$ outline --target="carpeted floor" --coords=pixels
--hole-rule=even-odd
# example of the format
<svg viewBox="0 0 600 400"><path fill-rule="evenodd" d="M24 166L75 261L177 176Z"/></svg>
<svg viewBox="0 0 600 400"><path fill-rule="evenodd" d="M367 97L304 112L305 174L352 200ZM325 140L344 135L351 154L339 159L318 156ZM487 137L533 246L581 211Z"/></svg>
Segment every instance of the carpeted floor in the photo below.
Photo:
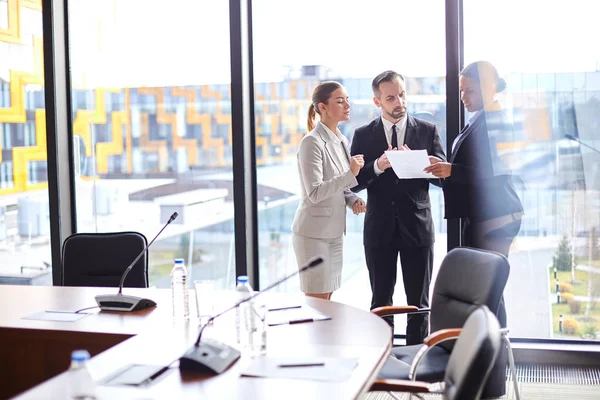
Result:
<svg viewBox="0 0 600 400"><path fill-rule="evenodd" d="M548 384L542 383L530 383L527 382L519 384L522 400L551 400L556 399L567 400L596 400L600 399L600 386L580 385ZM362 396L360 400L392 400L393 398L384 392L373 392ZM515 399L511 382L506 396L499 399ZM429 400L440 400L442 397L438 395L425 395L422 399ZM409 400L410 397L406 394L397 394L399 398ZM414 395L412 399L418 399Z"/></svg>

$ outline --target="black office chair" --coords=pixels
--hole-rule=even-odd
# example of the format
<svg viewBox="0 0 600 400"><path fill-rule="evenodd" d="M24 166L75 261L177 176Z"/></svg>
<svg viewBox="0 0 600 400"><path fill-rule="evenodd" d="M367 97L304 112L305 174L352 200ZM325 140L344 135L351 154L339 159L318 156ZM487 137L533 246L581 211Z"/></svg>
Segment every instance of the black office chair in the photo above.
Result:
<svg viewBox="0 0 600 400"><path fill-rule="evenodd" d="M444 329L461 328L472 311L481 305L485 305L491 310L498 310L500 302L509 274L510 266L506 257L498 253L464 247L451 250L443 260L434 286L431 309L421 310L414 306L395 306L381 307L371 311L376 314L382 316L415 312L430 312L430 331L434 333ZM428 382L437 382L443 379L454 343L448 340L437 346L426 340L423 345L400 346L392 348L392 354L379 374L378 379L417 379ZM506 393L506 378L507 352L504 348L500 354L484 388L483 397L500 397ZM511 350L510 353L511 371L517 390L516 375ZM508 330L503 328L503 338L510 350L510 343L507 336Z"/></svg>
<svg viewBox="0 0 600 400"><path fill-rule="evenodd" d="M62 249L62 283L65 286L119 287L122 274L125 270L143 250L147 244L147 239L143 234L136 232L117 232L115 233L79 233L71 235L64 241ZM127 276L124 283L124 287L148 288L148 258L146 252L137 262Z"/></svg>
<svg viewBox="0 0 600 400"><path fill-rule="evenodd" d="M502 341L499 322L493 313L484 305L476 308L468 317L455 343L453 351L449 358L443 381L439 383L416 382L408 380L398 380L394 379L378 380L371 386L370 391L405 392L414 393L433 393L442 394L443 400L475 400L480 399L486 380L499 353ZM445 331L440 331L435 339L431 335L431 340L443 341L446 333Z"/></svg>

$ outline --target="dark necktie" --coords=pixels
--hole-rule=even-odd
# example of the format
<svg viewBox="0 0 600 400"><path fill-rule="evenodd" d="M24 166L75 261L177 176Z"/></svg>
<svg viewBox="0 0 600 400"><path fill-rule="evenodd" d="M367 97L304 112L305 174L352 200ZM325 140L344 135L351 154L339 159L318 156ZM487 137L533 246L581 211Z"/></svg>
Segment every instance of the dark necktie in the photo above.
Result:
<svg viewBox="0 0 600 400"><path fill-rule="evenodd" d="M396 125L393 125L392 128L392 134L391 145L392 149L396 148L397 150L398 146L398 142L397 135Z"/></svg>

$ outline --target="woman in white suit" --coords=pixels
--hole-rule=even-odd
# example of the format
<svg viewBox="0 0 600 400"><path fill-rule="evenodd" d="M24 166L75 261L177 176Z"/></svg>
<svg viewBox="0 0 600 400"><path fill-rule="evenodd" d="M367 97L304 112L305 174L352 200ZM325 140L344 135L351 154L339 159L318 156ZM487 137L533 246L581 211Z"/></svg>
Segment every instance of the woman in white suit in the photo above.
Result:
<svg viewBox="0 0 600 400"><path fill-rule="evenodd" d="M292 241L299 268L313 256L322 256L325 263L304 272L300 276L301 290L308 296L330 300L333 291L340 287L343 258L343 237L346 227L346 207L351 208L355 214L366 212L365 202L349 190L358 184L355 178L364 164L363 155L350 156L347 140L337 128L338 123L349 120L350 105L346 91L338 82L329 81L322 83L314 89L308 112L308 134L302 138L297 156L301 187L301 201L297 209L292 226ZM317 113L321 120L315 123Z"/></svg>

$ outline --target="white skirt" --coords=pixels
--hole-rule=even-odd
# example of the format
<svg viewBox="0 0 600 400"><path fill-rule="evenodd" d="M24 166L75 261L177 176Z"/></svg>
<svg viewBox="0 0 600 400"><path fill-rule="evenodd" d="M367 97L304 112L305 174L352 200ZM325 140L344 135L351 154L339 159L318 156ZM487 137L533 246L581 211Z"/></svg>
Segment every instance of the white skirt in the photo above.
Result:
<svg viewBox="0 0 600 400"><path fill-rule="evenodd" d="M333 239L318 239L301 236L293 234L292 239L293 246L299 268L305 265L311 257L322 256L324 261L321 265L303 272L300 275L300 284L301 290L305 293L316 294L329 293L338 289L341 285L341 279L343 260L343 236Z"/></svg>

